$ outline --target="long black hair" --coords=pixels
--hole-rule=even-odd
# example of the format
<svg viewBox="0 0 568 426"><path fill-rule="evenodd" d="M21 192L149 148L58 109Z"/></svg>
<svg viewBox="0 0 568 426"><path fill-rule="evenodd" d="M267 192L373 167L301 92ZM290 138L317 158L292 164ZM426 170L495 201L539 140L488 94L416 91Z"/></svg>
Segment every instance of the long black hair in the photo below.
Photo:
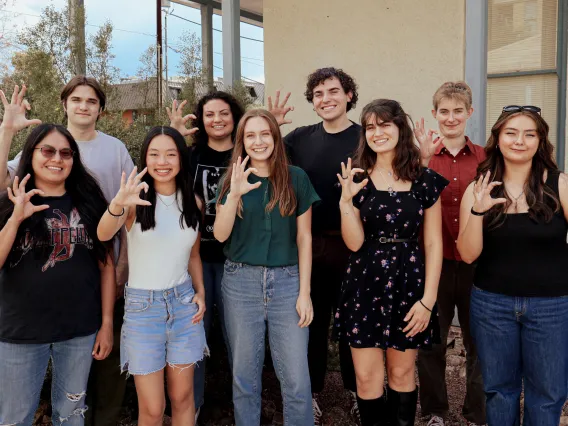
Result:
<svg viewBox="0 0 568 426"><path fill-rule="evenodd" d="M97 226L106 209L107 202L96 180L87 170L82 162L77 142L65 127L55 124L41 124L33 129L25 142L16 175L20 181L29 173L30 178L26 186L26 192L36 188L35 175L32 164L32 159L36 147L49 133L56 132L65 137L74 153L71 171L65 182L66 193L71 197L72 206L77 210L89 236L93 240L94 248L94 257L105 264L112 242L100 242L97 237ZM26 230L30 232L32 239L32 247L37 248L49 245L49 236L45 213L41 211L34 214L23 222L19 227L16 241L23 237ZM4 227L12 214L14 206L7 196L7 190L0 195L0 227ZM43 204L40 195L36 195L30 200L34 205Z"/></svg>
<svg viewBox="0 0 568 426"><path fill-rule="evenodd" d="M154 138L160 135L165 135L170 137L174 142L178 151L179 156L180 168L179 173L175 176L176 192L181 193L182 209L179 222L180 228L184 229L184 221L187 226L197 230L200 222L201 214L196 202L193 190L193 180L189 171L189 150L182 135L178 131L171 127L165 126L157 126L150 129L141 147L139 170L143 170L147 165L147 155L150 144ZM147 183L150 191L141 193L141 198L151 202L152 206L136 206L136 222L140 223L142 231L155 228L155 208L157 197L152 178L148 172L143 176L142 181Z"/></svg>
<svg viewBox="0 0 568 426"><path fill-rule="evenodd" d="M205 104L210 101L218 99L224 101L229 105L232 115L234 123L234 127L230 139L235 140L238 124L245 112L244 108L234 96L226 92L220 91L214 91L203 96L198 102L195 109L194 114L197 117L194 123L199 130L195 133L194 138L195 147L198 149L208 144L208 136L204 124L204 117L203 113Z"/></svg>

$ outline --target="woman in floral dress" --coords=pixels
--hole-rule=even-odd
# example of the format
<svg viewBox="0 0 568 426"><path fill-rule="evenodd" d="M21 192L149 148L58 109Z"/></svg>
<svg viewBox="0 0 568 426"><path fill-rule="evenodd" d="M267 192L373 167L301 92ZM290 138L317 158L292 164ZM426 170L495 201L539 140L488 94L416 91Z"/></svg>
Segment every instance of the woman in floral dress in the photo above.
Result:
<svg viewBox="0 0 568 426"><path fill-rule="evenodd" d="M349 249L353 251L349 261L340 302L335 317L335 331L338 338L346 339L351 348L357 377L357 396L363 426L388 424L399 425L413 425L416 411L417 391L415 380L415 361L418 348L428 348L436 337L438 326L432 313L436 301L437 289L442 263L442 219L439 198L448 181L430 169L420 167L420 152L414 142L410 118L397 101L381 99L372 102L364 108L361 119L363 133L355 158L355 168L351 169L351 159L347 165L342 164L342 176L337 175L342 187L340 206L342 221L342 236ZM383 390L385 360L388 380L386 399ZM359 183L353 181L355 174L363 174L365 178ZM423 233L423 247L419 239Z"/></svg>

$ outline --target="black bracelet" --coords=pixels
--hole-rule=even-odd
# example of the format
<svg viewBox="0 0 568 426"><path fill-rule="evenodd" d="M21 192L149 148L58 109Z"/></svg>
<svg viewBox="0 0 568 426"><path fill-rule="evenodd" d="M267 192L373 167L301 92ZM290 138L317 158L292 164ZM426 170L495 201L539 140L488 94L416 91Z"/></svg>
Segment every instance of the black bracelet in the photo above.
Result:
<svg viewBox="0 0 568 426"><path fill-rule="evenodd" d="M125 208L123 206L122 211L121 213L117 215L112 213L110 210L110 204L107 208L108 213L112 216L115 217L119 217L123 216L125 212Z"/></svg>
<svg viewBox="0 0 568 426"><path fill-rule="evenodd" d="M476 216L484 216L486 212L483 212L481 213L474 210L472 206L471 210L471 214L472 214Z"/></svg>
<svg viewBox="0 0 568 426"><path fill-rule="evenodd" d="M421 300L419 300L420 304L426 309L430 312L432 312L432 310L427 307Z"/></svg>

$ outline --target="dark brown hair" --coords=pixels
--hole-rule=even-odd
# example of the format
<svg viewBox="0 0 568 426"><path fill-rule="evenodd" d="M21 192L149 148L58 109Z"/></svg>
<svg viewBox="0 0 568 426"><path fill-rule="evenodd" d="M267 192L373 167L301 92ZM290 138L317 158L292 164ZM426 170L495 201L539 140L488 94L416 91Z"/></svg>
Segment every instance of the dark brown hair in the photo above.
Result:
<svg viewBox="0 0 568 426"><path fill-rule="evenodd" d="M459 102L463 102L468 110L472 107L472 93L471 89L468 84L462 81L458 81L456 82L446 82L439 87L433 96L433 107L437 112L438 106L442 99L451 99L455 100Z"/></svg>
<svg viewBox="0 0 568 426"><path fill-rule="evenodd" d="M366 105L363 110L361 116L362 131L358 147L355 153L354 167L362 168L367 175L373 170L377 160L377 154L369 146L366 139L366 126L372 122L391 122L395 124L399 131L399 137L398 142L395 148L395 154L392 165L394 173L399 180L410 181L414 180L421 174L422 170L420 163L420 152L414 141L413 130L411 126L412 120L397 101L386 99L377 99Z"/></svg>
<svg viewBox="0 0 568 426"><path fill-rule="evenodd" d="M274 149L269 159L270 165L270 172L269 179L271 186L271 194L270 199L266 207L267 212L272 211L278 203L281 216L291 216L296 210L297 204L297 200L291 183L291 179L288 167L289 166L284 144L277 121L271 113L263 109L252 109L245 113L238 125L235 139L235 143L231 160L223 181L217 202L218 204L230 190L231 172L239 156L243 160L247 155L244 145L244 139L245 127L248 120L254 117L260 117L266 120L269 126L274 142ZM238 209L238 215L242 218L243 207L241 198ZM247 168L251 165L248 163Z"/></svg>
<svg viewBox="0 0 568 426"><path fill-rule="evenodd" d="M95 92L99 100L101 112L104 111L106 104L106 96L102 88L99 83L95 78L82 75L77 75L70 80L61 91L60 98L65 107L67 100L74 90L79 86L88 86L92 88Z"/></svg>
<svg viewBox="0 0 568 426"><path fill-rule="evenodd" d="M503 182L505 171L505 162L498 145L500 135L509 120L517 116L524 115L534 120L539 140L539 146L533 158L530 173L524 191L529 210L529 217L534 220L541 218L546 222L551 220L555 212L559 212L560 206L559 199L552 189L545 185L544 176L545 171L552 173L558 172L558 168L553 157L553 146L548 138L549 126L540 114L525 110L520 112L502 113L492 127L490 136L485 147L487 159L478 166L478 176L485 175L489 170L491 174L491 181ZM506 219L506 212L512 201L503 185L498 185L492 191L491 196L495 198L506 198L507 202L493 207L485 216L485 223L490 229L500 226Z"/></svg>
<svg viewBox="0 0 568 426"><path fill-rule="evenodd" d="M306 99L309 103L313 103L313 92L314 88L325 81L334 77L338 79L346 95L350 92L352 93L352 98L347 104L347 112L356 107L358 98L357 85L352 77L343 71L343 70L332 67L327 67L318 69L309 75L308 78L305 94Z"/></svg>

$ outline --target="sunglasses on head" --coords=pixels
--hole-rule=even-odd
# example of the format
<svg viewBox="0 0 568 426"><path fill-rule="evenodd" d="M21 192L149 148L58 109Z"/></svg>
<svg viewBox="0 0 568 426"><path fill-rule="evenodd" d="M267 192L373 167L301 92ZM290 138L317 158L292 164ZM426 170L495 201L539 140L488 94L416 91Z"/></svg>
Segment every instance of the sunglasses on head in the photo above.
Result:
<svg viewBox="0 0 568 426"><path fill-rule="evenodd" d="M48 145L45 145L41 147L35 148L35 150L39 150L45 158L49 159L53 158L58 151L62 160L67 160L72 158L75 152L70 148L63 148L59 150L55 148Z"/></svg>
<svg viewBox="0 0 568 426"><path fill-rule="evenodd" d="M512 113L516 112L527 111L539 114L541 113L541 108L536 106L528 105L523 106L515 105L508 105L510 106L505 106L502 111L502 112L507 113Z"/></svg>

